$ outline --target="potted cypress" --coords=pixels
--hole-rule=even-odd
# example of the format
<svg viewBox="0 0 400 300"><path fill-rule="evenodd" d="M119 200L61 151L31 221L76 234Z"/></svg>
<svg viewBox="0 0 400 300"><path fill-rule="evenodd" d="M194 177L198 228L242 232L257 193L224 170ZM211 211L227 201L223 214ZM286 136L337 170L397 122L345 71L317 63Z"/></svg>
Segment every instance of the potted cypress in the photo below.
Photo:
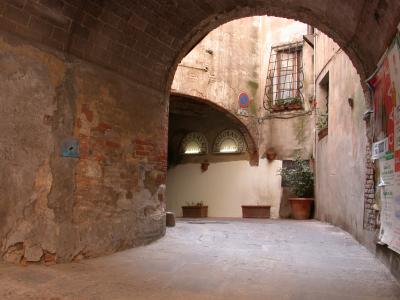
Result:
<svg viewBox="0 0 400 300"><path fill-rule="evenodd" d="M182 206L182 212L183 218L207 218L208 214L208 206L204 205L202 201L195 203L188 203L184 206Z"/></svg>
<svg viewBox="0 0 400 300"><path fill-rule="evenodd" d="M314 190L314 178L313 173L308 162L301 159L300 156L297 156L292 165L287 167L280 168L280 175L282 176L282 180L286 183L290 190L296 197L290 197L289 200L293 218L298 220L309 219L311 216L311 211L314 200L313 198Z"/></svg>

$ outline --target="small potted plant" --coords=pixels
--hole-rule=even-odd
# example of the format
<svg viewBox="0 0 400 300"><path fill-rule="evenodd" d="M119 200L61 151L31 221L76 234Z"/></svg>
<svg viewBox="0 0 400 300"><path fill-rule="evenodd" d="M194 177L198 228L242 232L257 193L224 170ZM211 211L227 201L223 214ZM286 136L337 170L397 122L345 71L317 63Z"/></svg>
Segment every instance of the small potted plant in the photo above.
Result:
<svg viewBox="0 0 400 300"><path fill-rule="evenodd" d="M204 205L202 201L196 203L192 203L194 202L188 203L184 206L182 206L182 213L184 218L206 218L208 215L208 206Z"/></svg>
<svg viewBox="0 0 400 300"><path fill-rule="evenodd" d="M274 148L270 148L266 150L266 154L265 154L268 161L270 161L270 162L276 159L277 155L277 154Z"/></svg>
<svg viewBox="0 0 400 300"><path fill-rule="evenodd" d="M258 203L256 204L258 205L242 205L242 217L245 218L270 218L270 210L271 206Z"/></svg>
<svg viewBox="0 0 400 300"><path fill-rule="evenodd" d="M289 197L289 201L292 213L293 218L298 220L309 219L311 216L311 211L314 200L313 198L314 190L314 176L312 171L308 162L301 159L300 155L297 155L292 165L287 167L281 168L279 173L282 177L282 179L289 188L289 189L296 197Z"/></svg>
<svg viewBox="0 0 400 300"><path fill-rule="evenodd" d="M317 114L317 118L316 127L318 132L318 136L319 140L325 137L328 133L328 114L324 113L319 113Z"/></svg>
<svg viewBox="0 0 400 300"><path fill-rule="evenodd" d="M275 112L280 112L285 110L285 101L282 99L277 99L272 106L272 110Z"/></svg>
<svg viewBox="0 0 400 300"><path fill-rule="evenodd" d="M285 107L289 110L297 110L302 109L302 102L300 98L292 98L291 100L286 103Z"/></svg>

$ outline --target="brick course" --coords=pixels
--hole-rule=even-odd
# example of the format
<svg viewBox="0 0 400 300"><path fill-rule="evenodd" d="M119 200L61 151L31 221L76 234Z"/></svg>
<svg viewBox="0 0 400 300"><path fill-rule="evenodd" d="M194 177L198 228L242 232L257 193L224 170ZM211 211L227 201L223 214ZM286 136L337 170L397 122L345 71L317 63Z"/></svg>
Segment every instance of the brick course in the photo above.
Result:
<svg viewBox="0 0 400 300"><path fill-rule="evenodd" d="M318 27L332 36L351 58L362 78L372 73L378 60L392 38L399 19L399 1L389 0L386 7L378 7L374 1L356 0L350 5L344 0L337 1L327 4L305 0L297 1L294 7L283 1L264 1L234 2L227 0L210 2L204 1L147 1L137 2L118 0L120 1L40 0L1 0L0 5L0 29L18 34L28 39L72 54L116 71L136 81L159 90L167 89L176 65L194 45L212 29L229 20L256 14L266 14L295 18ZM370 34L379 31L374 43L370 44ZM386 20L377 24L374 15ZM325 21L321 22L321 14Z"/></svg>

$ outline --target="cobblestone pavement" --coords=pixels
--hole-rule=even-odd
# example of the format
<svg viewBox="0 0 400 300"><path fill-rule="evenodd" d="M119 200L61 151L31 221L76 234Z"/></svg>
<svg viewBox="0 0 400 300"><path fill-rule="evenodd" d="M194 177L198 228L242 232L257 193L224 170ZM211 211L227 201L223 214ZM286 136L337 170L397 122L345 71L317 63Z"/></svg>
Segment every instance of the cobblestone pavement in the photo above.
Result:
<svg viewBox="0 0 400 300"><path fill-rule="evenodd" d="M289 299L324 300L365 299L396 300L400 299L400 287L383 265L361 246L347 233L333 226L315 221L269 220L245 220L209 219L207 220L178 220L176 227L168 229L165 237L149 245L99 258L86 260L76 263L54 265L49 267L41 265L32 265L25 267L0 264L0 299L80 300L155 299L260 299L270 300Z"/></svg>

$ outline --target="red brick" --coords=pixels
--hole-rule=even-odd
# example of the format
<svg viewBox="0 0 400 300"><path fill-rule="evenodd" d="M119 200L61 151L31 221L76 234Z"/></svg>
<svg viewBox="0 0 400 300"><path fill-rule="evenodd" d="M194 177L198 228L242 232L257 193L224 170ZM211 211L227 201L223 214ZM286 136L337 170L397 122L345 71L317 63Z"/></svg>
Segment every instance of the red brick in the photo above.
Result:
<svg viewBox="0 0 400 300"><path fill-rule="evenodd" d="M63 14L68 17L72 19L75 19L78 13L80 13L78 7L65 3L64 2Z"/></svg>
<svg viewBox="0 0 400 300"><path fill-rule="evenodd" d="M150 153L151 152L147 151L136 150L135 153L136 156L148 156Z"/></svg>
<svg viewBox="0 0 400 300"><path fill-rule="evenodd" d="M8 19L21 25L26 26L28 25L30 17L31 16L22 10L10 5L7 5L4 11L4 16Z"/></svg>
<svg viewBox="0 0 400 300"><path fill-rule="evenodd" d="M26 2L26 0L5 0L4 2L16 7L20 9L21 9L25 6Z"/></svg>
<svg viewBox="0 0 400 300"><path fill-rule="evenodd" d="M45 264L50 265L55 264L56 262L56 254L54 254L46 252L43 257L43 260Z"/></svg>
<svg viewBox="0 0 400 300"><path fill-rule="evenodd" d="M63 42L52 39L47 39L43 40L43 43L48 46L57 50L64 51L65 49L65 44Z"/></svg>
<svg viewBox="0 0 400 300"><path fill-rule="evenodd" d="M10 31L15 31L17 26L15 23L1 16L0 17L0 27L3 29Z"/></svg>
<svg viewBox="0 0 400 300"><path fill-rule="evenodd" d="M111 141L106 141L105 144L107 147L114 148L120 148L121 146L119 143Z"/></svg>
<svg viewBox="0 0 400 300"><path fill-rule="evenodd" d="M68 40L69 36L69 32L66 31L60 28L54 26L51 38L55 41L60 43L61 44L65 43Z"/></svg>
<svg viewBox="0 0 400 300"><path fill-rule="evenodd" d="M112 27L118 28L121 21L121 18L112 12L107 11L103 11L102 15L98 18L105 23L106 23Z"/></svg>
<svg viewBox="0 0 400 300"><path fill-rule="evenodd" d="M147 140L139 139L135 139L134 142L135 144L142 145L154 146L155 145L154 142Z"/></svg>
<svg viewBox="0 0 400 300"><path fill-rule="evenodd" d="M87 13L91 15L96 18L97 18L101 15L103 8L95 3L95 1L88 1L88 5L85 6Z"/></svg>
<svg viewBox="0 0 400 300"><path fill-rule="evenodd" d="M53 26L52 26L41 19L35 17L31 17L29 24L29 27L35 32L43 37L50 37L52 34L53 30Z"/></svg>
<svg viewBox="0 0 400 300"><path fill-rule="evenodd" d="M89 110L88 106L85 104L83 104L81 110L82 112L85 116L88 121L91 122L93 121L93 112Z"/></svg>
<svg viewBox="0 0 400 300"><path fill-rule="evenodd" d="M90 33L89 29L79 24L73 24L72 28L71 29L73 35L78 36L83 39L87 40L89 38L90 34Z"/></svg>

